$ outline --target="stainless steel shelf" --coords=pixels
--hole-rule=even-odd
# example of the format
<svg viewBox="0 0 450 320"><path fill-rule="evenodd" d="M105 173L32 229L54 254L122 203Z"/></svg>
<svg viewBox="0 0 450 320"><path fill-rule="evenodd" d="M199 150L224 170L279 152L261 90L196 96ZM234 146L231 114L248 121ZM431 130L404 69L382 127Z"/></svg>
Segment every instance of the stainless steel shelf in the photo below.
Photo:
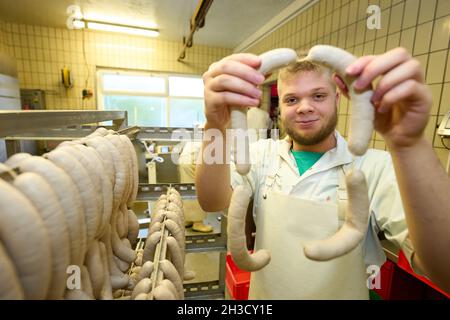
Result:
<svg viewBox="0 0 450 320"><path fill-rule="evenodd" d="M195 283L184 284L185 292L185 300L206 299L223 299L224 297L225 289L224 285L221 285L219 280L212 281Z"/></svg>
<svg viewBox="0 0 450 320"><path fill-rule="evenodd" d="M68 126L64 128L59 128L37 129L30 133L26 134L15 134L12 136L7 136L6 139L9 140L71 140L80 139L94 132L99 126L77 126ZM108 129L116 130L114 126L102 126Z"/></svg>
<svg viewBox="0 0 450 320"><path fill-rule="evenodd" d="M7 133L6 138L10 140L57 140L78 139L86 136L95 131L99 127L96 125L68 125L64 127L50 128L34 128L36 127L28 128L26 132L21 130L14 133ZM199 130L193 131L193 129L187 128L144 127L139 127L135 126L120 130L120 131L124 131L124 134L128 134L128 131L135 131L129 133L133 138L145 141L202 141L203 131ZM108 129L118 130L119 126L103 126ZM98 121L107 121L112 119ZM2 116L0 114L0 122Z"/></svg>
<svg viewBox="0 0 450 320"><path fill-rule="evenodd" d="M11 139L15 137L26 137L34 140L36 136L40 136L48 129L58 128L76 125L90 124L112 120L117 129L127 126L127 115L126 111L87 111L79 110L75 111L57 110L53 111L45 110L40 110L18 111L13 110L9 111L0 111L0 138Z"/></svg>
<svg viewBox="0 0 450 320"><path fill-rule="evenodd" d="M182 198L187 199L196 199L196 194L195 185L191 183L177 183L171 184L167 183L157 184L142 184L140 183L138 187L138 192L136 201L153 201L158 199L162 193L166 191L170 187L175 188L180 194Z"/></svg>
<svg viewBox="0 0 450 320"><path fill-rule="evenodd" d="M140 140L149 141L182 141L189 140L202 141L203 131L202 129L182 128L177 128L155 127L140 127L140 130L136 138Z"/></svg>

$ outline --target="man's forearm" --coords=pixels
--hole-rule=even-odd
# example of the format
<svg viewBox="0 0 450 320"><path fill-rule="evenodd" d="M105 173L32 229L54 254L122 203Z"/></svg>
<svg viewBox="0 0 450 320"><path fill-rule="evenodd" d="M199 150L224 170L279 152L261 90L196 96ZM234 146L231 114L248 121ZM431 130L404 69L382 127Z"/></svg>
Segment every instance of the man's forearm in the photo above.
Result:
<svg viewBox="0 0 450 320"><path fill-rule="evenodd" d="M196 178L195 182L196 186L198 200L202 208L206 211L219 211L228 207L231 197L232 192L230 184L230 167L226 160L228 152L227 147L225 129L220 130L211 128L206 123L205 128L204 139L196 168ZM206 141L211 139L211 131L214 138L210 141ZM220 141L215 139L223 139Z"/></svg>
<svg viewBox="0 0 450 320"><path fill-rule="evenodd" d="M423 137L413 146L399 148L388 146L392 156L402 199L411 240L418 258L419 266L428 276L445 290L450 291L450 257L447 253L450 247L450 180L433 150L429 142Z"/></svg>

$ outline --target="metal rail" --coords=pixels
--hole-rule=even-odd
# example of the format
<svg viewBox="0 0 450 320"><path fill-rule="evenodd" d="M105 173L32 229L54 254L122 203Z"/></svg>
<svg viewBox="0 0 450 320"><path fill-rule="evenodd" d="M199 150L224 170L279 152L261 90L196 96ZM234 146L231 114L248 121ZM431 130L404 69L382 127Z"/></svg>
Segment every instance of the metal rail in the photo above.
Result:
<svg viewBox="0 0 450 320"><path fill-rule="evenodd" d="M140 183L138 187L138 192L137 196L136 201L153 201L158 199L161 195L161 194L165 192L171 187L177 190L180 194L183 199L196 199L196 192L195 185L191 183L176 183L172 184L168 183L156 184L142 184Z"/></svg>
<svg viewBox="0 0 450 320"><path fill-rule="evenodd" d="M34 110L24 111L8 110L0 112L0 138L11 137L16 135L25 136L34 139L36 133L43 132L48 129L58 128L76 125L89 124L112 120L116 129L121 129L127 125L127 111L71 111L59 110L55 111L43 110Z"/></svg>
<svg viewBox="0 0 450 320"><path fill-rule="evenodd" d="M146 141L202 141L203 133L203 129L181 128L151 127L140 127L134 126L121 129L116 126L102 126L108 129L112 129L122 134L125 134L135 139ZM6 135L4 137L9 140L57 140L80 139L94 132L98 127L98 125L66 125L68 126L55 128L40 128L34 127L28 128L27 132L22 131Z"/></svg>

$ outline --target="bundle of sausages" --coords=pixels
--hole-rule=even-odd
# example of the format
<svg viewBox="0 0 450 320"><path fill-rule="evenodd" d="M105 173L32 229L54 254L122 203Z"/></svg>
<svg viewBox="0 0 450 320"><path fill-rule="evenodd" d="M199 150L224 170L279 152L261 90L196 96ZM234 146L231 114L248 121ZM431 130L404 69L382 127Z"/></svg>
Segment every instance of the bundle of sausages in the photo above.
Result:
<svg viewBox="0 0 450 320"><path fill-rule="evenodd" d="M192 273L185 272L184 268L185 256L185 230L183 204L179 193L173 188L169 188L166 194L161 195L159 199L156 201L152 211L151 220L148 230L148 235L144 249L138 252L138 256L135 262L136 267L132 268L132 272L130 276L130 284L126 290L120 290L114 293L114 296L120 299L143 300L167 300L184 299L183 279L192 278Z"/></svg>
<svg viewBox="0 0 450 320"><path fill-rule="evenodd" d="M113 289L126 288L130 279L125 273L136 258L136 253L132 248L136 241L139 229L137 218L130 208L136 198L138 183L137 159L131 141L126 137L100 127L92 134L82 139L63 143L54 150L40 157L22 153L13 156L0 166L0 207L2 211L0 218L0 267L1 273L0 299L112 299ZM69 266L76 266L81 274L81 286L74 289L68 285Z"/></svg>
<svg viewBox="0 0 450 320"><path fill-rule="evenodd" d="M305 244L304 249L305 256L312 260L324 261L336 258L350 252L360 244L364 237L367 227L369 215L369 202L367 184L363 172L355 168L347 174L346 179L347 192L349 201L346 210L345 222L335 235L323 240ZM344 70L358 58L343 50L329 45L317 45L312 48L304 60L319 64L329 68L343 79L349 90L349 96L355 107L352 109L349 139L349 151L356 156L361 156L366 152L373 132L373 124L375 112L370 100L372 95L372 90L354 91L353 86L354 78L346 75ZM262 249L250 255L247 250L245 232L245 217L252 192L244 186L238 186L233 193L230 204L227 230L230 240L230 251L234 261L239 268L250 271L256 271L266 266L270 261L270 253L266 250ZM295 51L288 49L275 49L261 55L262 62L259 70L265 74L295 61L297 57ZM231 113L232 128L246 130L246 113L240 109L234 109ZM248 145L246 143L243 158L236 154L237 147L233 158L246 160L236 164L236 169L242 176L246 176L250 169Z"/></svg>

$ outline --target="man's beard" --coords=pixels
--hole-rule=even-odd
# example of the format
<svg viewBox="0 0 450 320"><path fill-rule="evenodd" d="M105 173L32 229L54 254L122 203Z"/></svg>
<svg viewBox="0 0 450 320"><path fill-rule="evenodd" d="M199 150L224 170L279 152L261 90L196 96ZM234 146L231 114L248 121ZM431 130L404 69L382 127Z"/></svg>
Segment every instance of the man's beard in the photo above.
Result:
<svg viewBox="0 0 450 320"><path fill-rule="evenodd" d="M337 123L337 109L336 111L329 120L324 127L322 127L318 133L311 135L303 135L299 134L292 129L284 123L285 129L290 138L298 144L301 145L309 146L317 144L323 141L335 130Z"/></svg>

